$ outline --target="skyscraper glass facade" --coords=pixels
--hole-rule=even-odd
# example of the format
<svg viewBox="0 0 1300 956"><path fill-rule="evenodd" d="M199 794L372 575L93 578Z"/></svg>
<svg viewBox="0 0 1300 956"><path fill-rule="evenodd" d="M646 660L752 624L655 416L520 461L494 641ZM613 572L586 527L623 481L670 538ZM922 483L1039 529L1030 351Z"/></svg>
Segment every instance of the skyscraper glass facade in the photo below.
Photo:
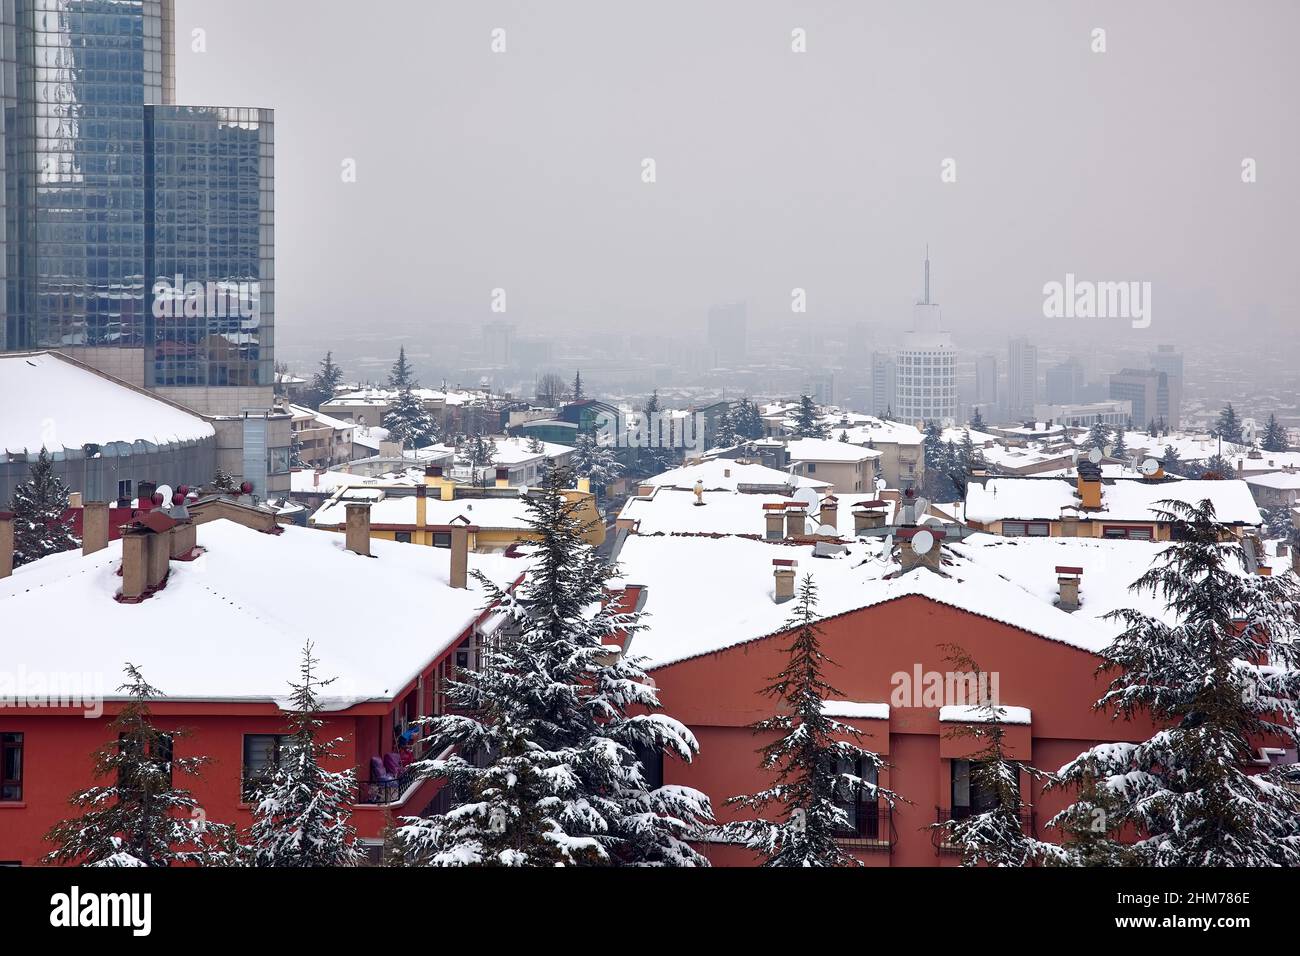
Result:
<svg viewBox="0 0 1300 956"><path fill-rule="evenodd" d="M273 377L273 124L270 110L172 106L171 0L0 0L0 101L3 105L3 314L0 348L135 349L141 354L141 382L148 386L270 385Z"/></svg>

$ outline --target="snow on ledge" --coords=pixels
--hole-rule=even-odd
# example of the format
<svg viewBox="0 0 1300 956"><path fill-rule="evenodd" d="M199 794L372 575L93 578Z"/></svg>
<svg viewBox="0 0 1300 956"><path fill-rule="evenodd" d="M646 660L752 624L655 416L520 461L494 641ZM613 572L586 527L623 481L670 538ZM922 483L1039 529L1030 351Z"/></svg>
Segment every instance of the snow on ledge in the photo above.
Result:
<svg viewBox="0 0 1300 956"><path fill-rule="evenodd" d="M889 704L883 703L860 702L840 700L827 700L822 702L822 712L825 716L847 718L880 719L889 719Z"/></svg>
<svg viewBox="0 0 1300 956"><path fill-rule="evenodd" d="M939 709L939 718L941 722L988 722L988 715L984 707L980 706L944 706ZM1031 713L1030 708L999 705L1002 723L1027 725L1031 723Z"/></svg>

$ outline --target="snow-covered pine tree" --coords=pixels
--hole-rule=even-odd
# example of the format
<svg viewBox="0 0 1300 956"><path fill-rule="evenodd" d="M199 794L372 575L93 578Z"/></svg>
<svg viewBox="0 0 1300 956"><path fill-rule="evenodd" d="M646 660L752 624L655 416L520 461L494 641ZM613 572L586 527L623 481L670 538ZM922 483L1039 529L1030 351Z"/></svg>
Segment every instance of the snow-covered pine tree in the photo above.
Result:
<svg viewBox="0 0 1300 956"><path fill-rule="evenodd" d="M321 764L339 759L336 747L343 739L317 740L317 734L323 723L319 717L319 691L334 681L318 679L315 670L319 662L313 655L310 640L304 647L298 683L290 682L289 736L282 746L281 759L268 780L256 790L253 799L253 821L249 834L249 852L255 867L328 867L357 865L362 857L349 821L356 791L355 768L330 771Z"/></svg>
<svg viewBox="0 0 1300 956"><path fill-rule="evenodd" d="M582 401L585 397L585 393L582 381L580 370L577 370L571 388L571 400L574 402Z"/></svg>
<svg viewBox="0 0 1300 956"><path fill-rule="evenodd" d="M405 356L404 344L399 349L399 356L391 368L388 379L388 388L399 391L409 388L418 387L418 383Z"/></svg>
<svg viewBox="0 0 1300 956"><path fill-rule="evenodd" d="M644 765L670 754L688 761L698 749L694 736L680 723L661 713L655 687L637 661L611 651L611 646L639 627L639 615L607 600L606 589L615 572L583 538L585 527L579 504L564 497L573 480L565 468L549 467L542 486L527 497L528 523L537 538L526 580L512 596L478 575L491 601L513 618L498 646L484 651L481 670L459 672L446 691L454 713L429 718L427 737L435 754L455 744L455 755L414 765L419 774L445 781L455 796L450 811L425 818L406 818L398 832L403 859L412 863L445 866L479 865L548 866L557 864L708 865L688 843L713 816L706 795L673 784L650 789Z"/></svg>
<svg viewBox="0 0 1300 956"><path fill-rule="evenodd" d="M332 362L332 352L328 352L319 364L319 369L313 376L309 392L310 406L318 410L323 403L333 398L338 385L342 383L343 373L341 368Z"/></svg>
<svg viewBox="0 0 1300 956"><path fill-rule="evenodd" d="M870 814L871 802L883 800L891 809L899 798L891 791L878 786L878 773L885 763L879 755L859 745L863 735L852 726L838 722L826 713L825 702L841 695L823 676L825 666L833 663L821 650L816 586L811 575L803 577L792 615L784 628L794 632L786 665L762 692L778 700L781 711L750 726L756 734L781 736L759 748L761 769L774 776L773 785L757 793L729 798L728 804L760 813L772 809L777 819L736 820L720 828L723 838L736 841L764 855L764 866L781 867L860 866L860 862L842 848L835 838L852 830L846 803Z"/></svg>
<svg viewBox="0 0 1300 956"><path fill-rule="evenodd" d="M746 398L742 398L737 406L735 417L737 435L739 439L753 440L763 437L764 430L760 411L756 403Z"/></svg>
<svg viewBox="0 0 1300 956"><path fill-rule="evenodd" d="M1128 451L1125 439L1127 434L1122 430L1117 430L1110 455L1115 458L1122 459L1126 456Z"/></svg>
<svg viewBox="0 0 1300 956"><path fill-rule="evenodd" d="M437 437L438 427L436 422L410 384L399 390L395 400L383 418L383 427L388 430L390 440L397 442L404 448L417 448L430 444Z"/></svg>
<svg viewBox="0 0 1300 956"><path fill-rule="evenodd" d="M81 544L73 534L70 520L65 520L69 497L67 487L54 471L52 459L43 447L30 470L31 478L15 487L10 509L14 515L14 566L21 566L46 556L76 548Z"/></svg>
<svg viewBox="0 0 1300 956"><path fill-rule="evenodd" d="M588 479L592 490L598 497L603 497L607 486L622 472L623 466L612 447L600 443L593 433L588 432L580 434L571 457L570 466L576 475Z"/></svg>
<svg viewBox="0 0 1300 956"><path fill-rule="evenodd" d="M533 454L541 454L545 451L545 447L542 441L538 439L535 435L530 435L527 440L526 446L528 451Z"/></svg>
<svg viewBox="0 0 1300 956"><path fill-rule="evenodd" d="M154 726L148 702L162 697L162 692L148 684L135 664L125 666L126 681L118 688L128 699L109 727L113 738L92 756L94 777L108 779L107 785L91 787L72 796L71 805L82 812L55 825L44 838L57 847L44 858L49 863L110 867L158 867L176 864L228 865L234 841L233 827L207 822L201 807L189 791L175 786L174 775L196 777L208 760L202 757L174 757L174 741L188 735L183 731L162 732Z"/></svg>
<svg viewBox="0 0 1300 956"><path fill-rule="evenodd" d="M1159 501L1158 519L1169 522L1173 542L1131 587L1164 600L1171 623L1130 608L1111 613L1125 628L1103 652L1103 671L1115 675L1097 706L1113 709L1119 719L1145 714L1163 729L1144 742L1103 744L1084 752L1057 774L1061 785L1094 783L1108 795L1107 833L1136 832L1130 851L1139 866L1300 866L1300 793L1285 784L1295 784L1295 766L1248 774L1262 745L1296 746L1300 699L1300 587L1292 575L1262 576L1246 573L1244 547L1219 524L1212 502Z"/></svg>
<svg viewBox="0 0 1300 956"><path fill-rule="evenodd" d="M795 414L794 436L801 438L825 438L827 434L827 425L821 421L820 411L810 395L805 394L800 397L798 408Z"/></svg>
<svg viewBox="0 0 1300 956"><path fill-rule="evenodd" d="M1159 437L1159 431L1154 418L1151 418L1147 427L1147 433L1149 437L1154 438Z"/></svg>
<svg viewBox="0 0 1300 956"><path fill-rule="evenodd" d="M1207 459L1201 471L1200 477L1205 478L1232 479L1235 475L1235 467L1230 460L1221 454L1217 453Z"/></svg>
<svg viewBox="0 0 1300 956"><path fill-rule="evenodd" d="M737 433L736 424L732 414L730 403L724 405L714 427L713 448L730 448L737 444Z"/></svg>
<svg viewBox="0 0 1300 956"><path fill-rule="evenodd" d="M1049 820L1047 826L1060 832L1063 838L1060 845L1040 843L1040 859L1043 865L1061 867L1109 867L1133 865L1132 853L1125 844L1118 841L1110 831L1108 822L1115 805L1115 798L1108 790L1098 785L1095 779L1085 776L1079 783L1076 801ZM1053 774L1046 774L1045 791L1062 786Z"/></svg>
<svg viewBox="0 0 1300 956"><path fill-rule="evenodd" d="M660 443L666 436L667 428L660 428L659 418L661 409L656 388L643 406L644 426L641 431L645 442L637 450L637 467L643 474L655 475L671 467L673 458L672 450Z"/></svg>
<svg viewBox="0 0 1300 956"><path fill-rule="evenodd" d="M1261 438L1260 445L1261 450L1272 452L1282 452L1287 450L1289 446L1286 432L1277 420L1275 414L1270 413L1264 432Z"/></svg>
<svg viewBox="0 0 1300 956"><path fill-rule="evenodd" d="M212 488L218 492L231 494L235 493L238 489L233 477L222 468L219 465L212 481Z"/></svg>
<svg viewBox="0 0 1300 956"><path fill-rule="evenodd" d="M1291 518L1291 507L1284 504L1271 507L1261 508L1261 514L1264 519L1263 530L1266 538L1288 541L1296 529Z"/></svg>
<svg viewBox="0 0 1300 956"><path fill-rule="evenodd" d="M970 429L977 431L982 431L986 427L979 408L976 408L968 424Z"/></svg>
<svg viewBox="0 0 1300 956"><path fill-rule="evenodd" d="M1085 449L1104 449L1111 444L1111 428L1098 419L1091 426L1081 445Z"/></svg>
<svg viewBox="0 0 1300 956"><path fill-rule="evenodd" d="M938 821L931 827L941 833L945 843L960 850L962 866L1020 867L1028 865L1052 849L1026 833L1023 820L1030 806L1021 799L1020 776L1022 771L1032 777L1043 777L1042 773L1009 757L1006 750L1005 709L991 697L970 706L970 720L949 732L949 737L966 737L982 743L982 747L968 758L971 789L985 795L987 807L973 808L969 816ZM947 659L955 673L972 675L975 686L984 686L978 664L957 645L946 645Z"/></svg>
<svg viewBox="0 0 1300 956"><path fill-rule="evenodd" d="M289 463L291 468L304 468L308 467L302 456L302 449L303 447L299 431L295 429L291 429L290 442L290 456Z"/></svg>
<svg viewBox="0 0 1300 956"><path fill-rule="evenodd" d="M1215 426L1214 433L1225 441L1239 444L1243 444L1242 423L1232 404L1228 403L1221 411Z"/></svg>
<svg viewBox="0 0 1300 956"><path fill-rule="evenodd" d="M1182 475L1184 466L1178 449L1172 445L1166 445L1160 460L1162 469L1172 475Z"/></svg>
<svg viewBox="0 0 1300 956"><path fill-rule="evenodd" d="M838 440L843 443L849 443L850 439L847 430L841 430Z"/></svg>

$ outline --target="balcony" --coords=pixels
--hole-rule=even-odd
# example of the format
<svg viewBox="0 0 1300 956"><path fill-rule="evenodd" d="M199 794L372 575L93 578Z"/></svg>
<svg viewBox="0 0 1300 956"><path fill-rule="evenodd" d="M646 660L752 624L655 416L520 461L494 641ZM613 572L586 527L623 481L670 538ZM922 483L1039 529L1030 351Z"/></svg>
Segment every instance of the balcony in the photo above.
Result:
<svg viewBox="0 0 1300 956"><path fill-rule="evenodd" d="M936 807L936 824L963 820L987 811L974 808L968 806L960 807L950 808ZM947 841L947 830L931 829L931 840L938 854L953 854L961 852L961 848ZM1033 809L1025 808L1020 811L1021 830L1026 836L1037 837L1035 815Z"/></svg>
<svg viewBox="0 0 1300 956"><path fill-rule="evenodd" d="M881 805L875 802L864 802L844 807L849 816L849 828L836 833L836 842L846 847L861 849L879 850L890 852L897 839L897 834L892 817L892 809L887 805Z"/></svg>

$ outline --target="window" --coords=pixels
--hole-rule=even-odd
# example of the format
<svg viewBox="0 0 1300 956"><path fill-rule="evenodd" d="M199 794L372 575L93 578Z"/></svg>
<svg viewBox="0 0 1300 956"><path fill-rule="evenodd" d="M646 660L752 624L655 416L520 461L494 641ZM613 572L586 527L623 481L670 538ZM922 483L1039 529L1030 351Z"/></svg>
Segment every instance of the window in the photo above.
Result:
<svg viewBox="0 0 1300 956"><path fill-rule="evenodd" d="M1142 540L1147 541L1152 540L1152 529L1148 526L1135 527L1117 526L1103 526L1103 538L1117 540Z"/></svg>
<svg viewBox="0 0 1300 956"><path fill-rule="evenodd" d="M1050 536L1050 523L1045 521L1039 522L1015 521L1002 521L1002 532L1004 536L1016 537L1021 536Z"/></svg>
<svg viewBox="0 0 1300 956"><path fill-rule="evenodd" d="M806 464L807 473L811 474L816 472L816 464L811 462Z"/></svg>
<svg viewBox="0 0 1300 956"><path fill-rule="evenodd" d="M118 480L117 501L130 501L133 497L131 480Z"/></svg>
<svg viewBox="0 0 1300 956"><path fill-rule="evenodd" d="M858 777L870 786L852 784L842 781L836 784L836 805L846 812L848 818L847 827L838 835L867 839L879 839L879 809L878 798L875 788L878 782L878 771L875 763L860 757L857 761L837 761L836 774L851 774Z"/></svg>
<svg viewBox="0 0 1300 956"><path fill-rule="evenodd" d="M0 801L11 802L21 802L23 798L23 745L24 735L20 733L1 733L0 738Z"/></svg>
<svg viewBox="0 0 1300 956"><path fill-rule="evenodd" d="M451 532L434 532L433 537L433 546L439 548L451 548Z"/></svg>
<svg viewBox="0 0 1300 956"><path fill-rule="evenodd" d="M284 744L287 739L286 735L245 735L243 749L242 793L245 800L250 798L259 785L267 781L278 767L283 757Z"/></svg>
<svg viewBox="0 0 1300 956"><path fill-rule="evenodd" d="M977 773L972 772L979 764L968 760L951 760L952 787L951 806L951 819L963 819L972 815L986 812L994 808L998 803L996 790L981 786Z"/></svg>
<svg viewBox="0 0 1300 956"><path fill-rule="evenodd" d="M169 789L172 783L173 739L171 734L159 734L152 742L146 757L145 752L145 739L139 736L132 736L122 733L119 737L119 750L124 753L129 752L139 760L160 764L165 774L166 784ZM119 767L118 784L123 790L131 788L132 783L123 772L124 768Z"/></svg>
<svg viewBox="0 0 1300 956"><path fill-rule="evenodd" d="M644 780L647 791L653 791L663 786L664 782L664 754L661 748L650 746L645 746L637 745L635 749L636 756L642 767Z"/></svg>
<svg viewBox="0 0 1300 956"><path fill-rule="evenodd" d="M412 539L412 534L409 532L400 531L395 533L395 540L400 543L411 543Z"/></svg>

